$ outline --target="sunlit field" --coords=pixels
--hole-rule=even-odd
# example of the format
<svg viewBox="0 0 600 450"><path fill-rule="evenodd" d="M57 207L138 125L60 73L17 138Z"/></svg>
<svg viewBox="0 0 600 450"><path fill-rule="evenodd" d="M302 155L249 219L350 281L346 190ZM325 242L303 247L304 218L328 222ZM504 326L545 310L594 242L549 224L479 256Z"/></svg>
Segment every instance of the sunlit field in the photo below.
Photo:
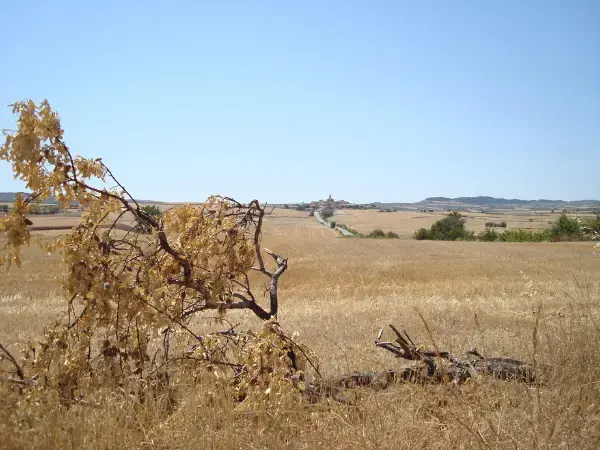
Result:
<svg viewBox="0 0 600 450"><path fill-rule="evenodd" d="M394 231L402 238L412 238L416 230L420 228L428 228L437 221L448 215L448 212L426 212L412 211L380 212L376 210L341 210L335 212L333 219L339 224L344 224L362 233L368 233L377 228L387 231ZM490 214L467 212L460 212L467 219L466 228L477 233L485 230L485 222L494 222L498 223L503 221L507 222L507 228L533 230L547 229L551 226L550 222L556 221L562 211L543 211L521 210L509 210L505 211L496 211ZM577 217L584 218L589 216L582 214L569 214L569 217Z"/></svg>
<svg viewBox="0 0 600 450"><path fill-rule="evenodd" d="M596 346L600 336L600 258L594 255L591 243L501 243L355 239L343 238L304 213L277 209L265 222L263 245L289 258L289 268L280 281L280 324L318 354L324 378L354 371L384 370L404 364L373 344L379 330L391 323L407 331L415 341L459 353L475 346L485 356L510 356L534 363L544 374L545 384L535 387L480 378L461 386L399 384L382 391L364 389L353 393L354 403L343 405L330 401L274 414L266 408L239 414L228 398L214 394L210 384L190 387L183 381L177 408L167 415L158 401L141 404L117 396L105 398L99 408L82 406L62 407L52 398L45 399L31 415L29 425L16 427L5 408L0 415L0 448L249 448L597 448L600 443L600 354ZM41 335L44 324L62 314L65 301L59 288L60 261L33 246L26 250L22 269L0 274L0 343L13 344ZM406 236L440 217L429 213L424 219L411 219L412 213L343 212L335 215L338 222L366 231L376 228L392 229ZM226 318L241 328L260 328L260 322L247 311L230 311ZM32 218L35 223L66 218Z"/></svg>

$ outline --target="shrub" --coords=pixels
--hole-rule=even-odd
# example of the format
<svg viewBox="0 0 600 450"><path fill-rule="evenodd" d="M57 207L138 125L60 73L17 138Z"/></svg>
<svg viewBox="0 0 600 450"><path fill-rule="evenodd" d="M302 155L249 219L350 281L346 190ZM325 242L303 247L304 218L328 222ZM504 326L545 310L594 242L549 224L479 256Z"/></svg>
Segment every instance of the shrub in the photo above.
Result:
<svg viewBox="0 0 600 450"><path fill-rule="evenodd" d="M35 205L30 208L30 209L29 213L33 215L46 215L57 214L60 210L60 209L58 205Z"/></svg>
<svg viewBox="0 0 600 450"><path fill-rule="evenodd" d="M156 217L161 216L161 212L159 208L155 205L145 205L147 206L142 206L140 209L145 212L151 216Z"/></svg>
<svg viewBox="0 0 600 450"><path fill-rule="evenodd" d="M583 227L581 222L576 218L569 218L565 212L563 212L552 226L550 231L552 240L556 241L573 240L581 240L583 237Z"/></svg>
<svg viewBox="0 0 600 450"><path fill-rule="evenodd" d="M336 224L336 225L338 228L342 228L348 231L354 235L356 237L364 237L364 235L356 230L353 229L349 227L345 224Z"/></svg>
<svg viewBox="0 0 600 450"><path fill-rule="evenodd" d="M462 237L458 238L457 239L457 240L466 241L474 241L476 240L476 236L474 231L465 231L464 235Z"/></svg>
<svg viewBox="0 0 600 450"><path fill-rule="evenodd" d="M519 229L513 230L507 230L502 233L498 234L499 241L504 242L539 242L548 241L550 237L548 230L542 230L538 231Z"/></svg>
<svg viewBox="0 0 600 450"><path fill-rule="evenodd" d="M420 230L415 234L415 239L448 240L455 240L459 239L466 240L472 240L475 238L474 233L467 231L465 227L466 219L459 212L451 212L448 216L435 222L430 228L424 232Z"/></svg>
<svg viewBox="0 0 600 450"><path fill-rule="evenodd" d="M396 233L392 231L388 231L385 236L386 236L386 238L396 239L399 238L399 235Z"/></svg>
<svg viewBox="0 0 600 450"><path fill-rule="evenodd" d="M485 223L486 228L487 227L500 227L505 228L507 225L508 224L504 221L497 223L498 222L489 221Z"/></svg>
<svg viewBox="0 0 600 450"><path fill-rule="evenodd" d="M481 232L477 235L477 239L481 241L488 242L492 242L498 240L499 236L499 233L492 228L490 227L486 227L485 231Z"/></svg>
<svg viewBox="0 0 600 450"><path fill-rule="evenodd" d="M335 221L331 221L330 223L330 227L333 228L337 227L336 226L336 222Z"/></svg>
<svg viewBox="0 0 600 450"><path fill-rule="evenodd" d="M384 231L380 229L374 229L368 236L368 237L375 238L382 238L386 236Z"/></svg>
<svg viewBox="0 0 600 450"><path fill-rule="evenodd" d="M334 212L335 211L331 208L327 207L328 208L323 208L321 211L321 216L325 219L326 219L333 216Z"/></svg>
<svg viewBox="0 0 600 450"><path fill-rule="evenodd" d="M418 240L425 240L430 239L430 237L429 230L425 229L426 228L421 228L414 233L414 238Z"/></svg>
<svg viewBox="0 0 600 450"><path fill-rule="evenodd" d="M600 234L600 210L594 211L595 217L586 220L584 223L583 229L585 233L587 238L590 238L599 234Z"/></svg>

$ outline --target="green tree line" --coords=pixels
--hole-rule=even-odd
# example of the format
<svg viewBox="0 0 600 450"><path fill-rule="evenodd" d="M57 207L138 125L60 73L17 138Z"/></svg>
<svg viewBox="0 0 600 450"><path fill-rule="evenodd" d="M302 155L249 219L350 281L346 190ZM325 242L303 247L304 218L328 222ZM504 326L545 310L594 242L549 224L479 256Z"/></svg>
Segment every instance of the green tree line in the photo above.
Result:
<svg viewBox="0 0 600 450"><path fill-rule="evenodd" d="M415 232L414 238L418 240L442 240L455 241L455 240L496 242L539 242L548 241L552 242L563 241L576 241L591 240L594 235L600 233L600 211L596 211L594 217L587 219L571 218L564 211L556 221L552 222L550 228L543 230L508 229L500 232L487 224L485 230L477 234L466 228L466 218L458 212L452 212L447 216L437 221L429 228L421 228Z"/></svg>

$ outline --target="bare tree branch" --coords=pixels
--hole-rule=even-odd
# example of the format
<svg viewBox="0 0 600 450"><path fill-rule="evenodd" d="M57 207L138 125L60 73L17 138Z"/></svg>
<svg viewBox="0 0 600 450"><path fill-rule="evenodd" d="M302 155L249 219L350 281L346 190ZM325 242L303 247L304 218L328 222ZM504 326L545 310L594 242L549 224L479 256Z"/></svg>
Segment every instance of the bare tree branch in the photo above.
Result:
<svg viewBox="0 0 600 450"><path fill-rule="evenodd" d="M21 380L25 380L25 376L22 368L17 361L8 350L4 345L0 344L0 350L5 354L7 359L12 363L16 370L16 373L20 379Z"/></svg>
<svg viewBox="0 0 600 450"><path fill-rule="evenodd" d="M516 359L500 357L492 358L486 358L482 356L474 349L465 353L465 357L458 357L448 352L437 349L433 351L425 350L414 344L406 332L402 335L394 326L389 325L396 335L396 343L381 341L383 330L380 331L375 341L376 346L390 351L397 357L413 361L422 361L428 368L426 376L433 381L441 381L446 378L459 382L471 377L475 374L487 374L496 378L517 380L529 383L536 383L536 375L530 365Z"/></svg>

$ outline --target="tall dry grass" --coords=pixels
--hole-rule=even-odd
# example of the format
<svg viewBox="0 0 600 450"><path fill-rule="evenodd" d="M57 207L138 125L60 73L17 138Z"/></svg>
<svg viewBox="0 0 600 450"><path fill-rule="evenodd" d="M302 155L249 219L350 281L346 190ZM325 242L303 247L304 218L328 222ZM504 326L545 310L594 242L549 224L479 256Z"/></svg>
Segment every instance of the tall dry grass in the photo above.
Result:
<svg viewBox="0 0 600 450"><path fill-rule="evenodd" d="M356 400L351 406L329 402L286 409L261 406L241 412L212 378L195 384L186 379L179 382L174 411L163 394L142 403L114 391L100 392L84 406L61 407L57 399L46 393L28 401L0 386L0 448L123 448L164 449L219 448L558 448L591 449L600 447L600 310L600 258L593 256L590 245L578 243L551 244L463 243L337 239L325 229L321 235L309 217L272 217L266 228L265 246L290 257L290 267L281 281L280 323L289 332L298 331L300 340L317 352L325 378L356 370L379 370L403 364L373 344L378 330L390 323L406 329L413 339L458 353L475 345L485 356L510 355L534 363L543 374L544 384L536 387L479 378L460 386L423 386L400 384L383 391L358 390L347 394ZM0 274L0 342L14 342L39 333L44 322L62 312L57 277L60 273L56 260L32 248L27 251L23 270ZM258 328L259 322L245 312L231 312L228 318L243 327ZM432 334L427 332L418 312L422 314Z"/></svg>

